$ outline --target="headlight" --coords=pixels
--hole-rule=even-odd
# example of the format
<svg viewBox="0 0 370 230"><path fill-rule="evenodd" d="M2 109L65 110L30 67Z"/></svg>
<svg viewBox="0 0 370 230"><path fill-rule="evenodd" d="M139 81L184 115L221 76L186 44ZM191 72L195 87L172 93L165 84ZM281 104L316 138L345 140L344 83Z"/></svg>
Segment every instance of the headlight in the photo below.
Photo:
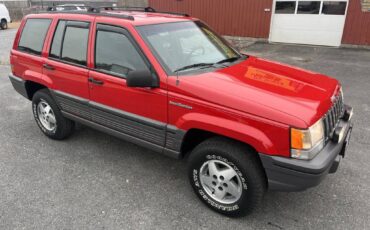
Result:
<svg viewBox="0 0 370 230"><path fill-rule="evenodd" d="M323 148L324 144L324 127L322 119L321 119L313 125L308 129L303 130L299 129L291 128L291 157L293 158L300 159L309 160L316 156L319 151Z"/></svg>

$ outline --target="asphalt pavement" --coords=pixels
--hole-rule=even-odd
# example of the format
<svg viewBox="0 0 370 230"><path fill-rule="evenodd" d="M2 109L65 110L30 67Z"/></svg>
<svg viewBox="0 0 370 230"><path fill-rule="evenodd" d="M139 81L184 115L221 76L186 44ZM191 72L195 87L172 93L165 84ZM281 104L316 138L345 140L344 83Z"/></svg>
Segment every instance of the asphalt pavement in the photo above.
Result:
<svg viewBox="0 0 370 230"><path fill-rule="evenodd" d="M247 217L234 219L225 217L212 211L200 202L189 185L186 174L186 162L174 160L83 126L78 127L74 135L66 141L54 141L47 138L41 133L33 119L30 102L25 99L14 91L8 79L7 75L10 70L8 56L16 30L0 31L0 229L369 229L370 223L370 78L370 50L347 49L269 44L256 44L249 47L246 52L255 55L290 64L329 75L338 79L343 83L345 101L354 107L354 128L350 147L336 174L330 175L317 187L299 193L268 192L259 210Z"/></svg>

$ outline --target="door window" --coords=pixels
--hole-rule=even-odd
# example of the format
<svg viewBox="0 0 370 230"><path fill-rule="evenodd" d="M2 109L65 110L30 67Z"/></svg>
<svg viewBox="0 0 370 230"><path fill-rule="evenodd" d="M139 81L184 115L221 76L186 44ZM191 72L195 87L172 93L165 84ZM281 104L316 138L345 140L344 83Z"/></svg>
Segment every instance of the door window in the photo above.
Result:
<svg viewBox="0 0 370 230"><path fill-rule="evenodd" d="M319 14L320 10L321 1L299 1L298 4L297 14Z"/></svg>
<svg viewBox="0 0 370 230"><path fill-rule="evenodd" d="M128 38L125 34L114 31L98 30L96 38L95 63L95 68L98 70L110 73L116 75L120 77L126 77L129 72L135 70L141 70L148 69L146 64L135 47Z"/></svg>
<svg viewBox="0 0 370 230"><path fill-rule="evenodd" d="M89 30L89 23L84 22L66 21L60 21L56 30L54 36L50 52L50 57L58 59L74 64L86 66L87 62L87 53Z"/></svg>
<svg viewBox="0 0 370 230"><path fill-rule="evenodd" d="M61 55L61 59L65 61L70 62L81 65L86 65L87 61L87 51L88 41L89 29L87 28L81 28L77 27L67 26L64 37Z"/></svg>
<svg viewBox="0 0 370 230"><path fill-rule="evenodd" d="M49 27L51 23L51 19L28 19L23 29L19 44L18 45L18 50L29 53L39 55L41 55L41 53L46 35Z"/></svg>
<svg viewBox="0 0 370 230"><path fill-rule="evenodd" d="M324 1L323 3L322 14L331 15L345 15L346 8L347 4L347 2L341 1Z"/></svg>
<svg viewBox="0 0 370 230"><path fill-rule="evenodd" d="M59 58L60 56L62 42L66 21L62 20L60 21L59 22L57 28L54 35L53 42L51 47L50 54L49 56L55 58Z"/></svg>
<svg viewBox="0 0 370 230"><path fill-rule="evenodd" d="M275 7L275 14L293 14L295 13L296 3L295 1L277 1Z"/></svg>

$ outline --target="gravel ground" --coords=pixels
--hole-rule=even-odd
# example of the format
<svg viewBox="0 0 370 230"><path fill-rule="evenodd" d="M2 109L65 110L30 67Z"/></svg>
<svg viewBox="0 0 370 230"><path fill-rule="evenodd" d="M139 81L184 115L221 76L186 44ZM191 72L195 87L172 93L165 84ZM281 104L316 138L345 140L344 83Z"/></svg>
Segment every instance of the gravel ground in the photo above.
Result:
<svg viewBox="0 0 370 230"><path fill-rule="evenodd" d="M350 148L337 173L329 176L318 187L298 193L268 192L259 210L250 216L237 219L227 218L211 211L200 202L192 191L187 180L185 162L173 160L139 147L85 127L79 127L71 138L63 142L53 141L43 136L34 122L31 111L31 104L14 91L7 77L9 71L8 56L15 30L0 31L0 142L0 229L248 229L368 229L370 225L369 215L370 211L370 159L369 155L370 125L370 52L365 50L324 48L284 45L256 44L248 48L249 53L331 75L342 81L344 88L345 100L355 108L355 125Z"/></svg>

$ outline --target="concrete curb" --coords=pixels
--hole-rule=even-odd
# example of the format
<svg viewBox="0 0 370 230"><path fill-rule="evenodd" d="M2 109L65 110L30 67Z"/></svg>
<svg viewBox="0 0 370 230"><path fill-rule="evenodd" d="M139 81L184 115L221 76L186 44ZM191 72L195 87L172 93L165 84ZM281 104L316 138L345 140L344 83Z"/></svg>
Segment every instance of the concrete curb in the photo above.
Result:
<svg viewBox="0 0 370 230"><path fill-rule="evenodd" d="M370 50L370 46L364 45L357 45L347 44L343 44L339 47L342 48L346 48L359 49L363 49Z"/></svg>

